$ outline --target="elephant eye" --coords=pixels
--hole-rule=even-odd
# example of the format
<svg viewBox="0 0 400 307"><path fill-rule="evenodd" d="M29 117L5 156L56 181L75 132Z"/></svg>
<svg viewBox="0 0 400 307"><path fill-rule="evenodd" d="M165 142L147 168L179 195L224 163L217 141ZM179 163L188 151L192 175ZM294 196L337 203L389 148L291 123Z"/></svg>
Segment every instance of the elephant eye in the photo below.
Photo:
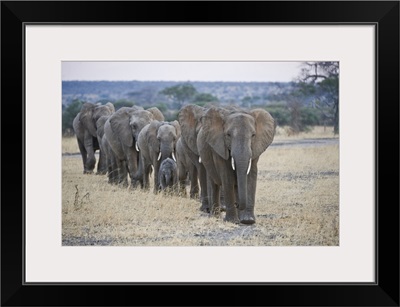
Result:
<svg viewBox="0 0 400 307"><path fill-rule="evenodd" d="M256 135L254 132L251 137L254 138Z"/></svg>

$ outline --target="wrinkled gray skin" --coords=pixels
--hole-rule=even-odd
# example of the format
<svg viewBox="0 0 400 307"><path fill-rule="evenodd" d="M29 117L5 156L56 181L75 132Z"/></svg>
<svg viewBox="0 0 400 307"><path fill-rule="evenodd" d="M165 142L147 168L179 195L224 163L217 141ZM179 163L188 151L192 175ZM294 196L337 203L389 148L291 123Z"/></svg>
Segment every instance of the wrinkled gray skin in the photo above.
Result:
<svg viewBox="0 0 400 307"><path fill-rule="evenodd" d="M210 198L212 205L211 212L216 214L220 211L219 204L219 192L221 185L224 193L226 208L225 220L233 223L254 224L255 220L254 210L257 176L257 164L260 156L272 142L275 134L275 121L267 111L260 109L248 111L235 111L212 107L202 116L202 126L197 139L197 144L201 159L207 170L207 176L209 183Z"/></svg>
<svg viewBox="0 0 400 307"><path fill-rule="evenodd" d="M199 188L197 168L186 153L183 147L182 142L182 135L178 140L176 146L176 155L178 172L179 184L179 193L182 195L186 195L186 182L189 177L190 183L190 198L195 199L199 197Z"/></svg>
<svg viewBox="0 0 400 307"><path fill-rule="evenodd" d="M174 160L170 158L165 158L160 165L159 174L159 189L165 192L169 192L174 193L177 191L178 185L178 173L177 164Z"/></svg>
<svg viewBox="0 0 400 307"><path fill-rule="evenodd" d="M134 106L132 107L123 107L116 111L106 122L104 128L106 139L111 149L111 170L109 180L110 183L120 184L124 186L128 186L128 180L127 176L128 172L131 180L131 188L143 183L136 176L140 156L137 145L138 136L141 130L155 119L160 120L165 118L158 108L150 108L145 110L141 107Z"/></svg>
<svg viewBox="0 0 400 307"><path fill-rule="evenodd" d="M96 123L101 116L107 116L113 114L115 111L114 107L112 103L108 103L104 105L88 103L84 103L81 108L80 112L76 116L73 121L73 127L77 140L83 163L83 173L88 174L92 173L96 165L96 161L95 154L96 150L99 150L99 161L97 167L97 174L106 174L106 165L98 141Z"/></svg>
<svg viewBox="0 0 400 307"><path fill-rule="evenodd" d="M138 144L141 155L140 169L138 173L138 176L143 179L143 186L145 190L150 188L149 178L152 165L154 169L154 192L156 195L159 191L159 168L162 161L168 158L175 160L176 143L180 136L181 130L178 121L166 122L155 120L143 128L138 137Z"/></svg>
<svg viewBox="0 0 400 307"><path fill-rule="evenodd" d="M112 153L106 137L104 131L104 127L107 120L110 116L102 116L96 121L98 144L99 142L100 150L102 154L105 162L107 174L109 179L109 183L113 183L113 179L116 180L116 177L111 168L112 163L111 158L112 160Z"/></svg>
<svg viewBox="0 0 400 307"><path fill-rule="evenodd" d="M203 164L199 160L200 156L197 147L197 137L201 127L202 126L201 119L207 109L196 105L187 105L182 107L179 113L179 122L181 126L182 130L182 134L181 138L182 146L186 154L195 166L197 170L200 187L200 199L201 205L200 210L206 212L210 211L207 188L207 179L206 170Z"/></svg>

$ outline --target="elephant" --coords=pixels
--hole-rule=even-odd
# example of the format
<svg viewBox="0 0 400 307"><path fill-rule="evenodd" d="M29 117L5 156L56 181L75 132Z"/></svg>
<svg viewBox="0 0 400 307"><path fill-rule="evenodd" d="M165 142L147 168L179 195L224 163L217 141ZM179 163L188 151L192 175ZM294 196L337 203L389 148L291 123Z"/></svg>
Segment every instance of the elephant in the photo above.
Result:
<svg viewBox="0 0 400 307"><path fill-rule="evenodd" d="M127 176L128 172L131 180L131 188L135 187L139 184L144 184L136 179L136 175L138 168L139 159L140 155L137 143L139 133L145 126L155 120L164 120L164 116L159 109L155 107L144 110L142 107L134 106L132 107L122 107L109 117L105 124L104 128L106 139L111 149L111 179L109 176L109 182L120 184L124 186L128 186L128 180Z"/></svg>
<svg viewBox="0 0 400 307"><path fill-rule="evenodd" d="M99 150L99 160L97 166L97 174L106 174L106 166L103 160L103 155L100 148L97 137L97 133L96 122L101 116L114 114L115 110L114 105L109 102L104 105L99 104L85 103L82 106L80 111L73 120L73 127L77 140L83 163L83 173L88 174L92 173L96 165L96 159L95 154L96 150Z"/></svg>
<svg viewBox="0 0 400 307"><path fill-rule="evenodd" d="M198 174L197 169L195 165L191 160L183 147L182 142L182 135L178 140L176 146L176 154L178 174L180 195L186 195L186 181L189 176L190 184L190 198L194 199L199 196L199 191Z"/></svg>
<svg viewBox="0 0 400 307"><path fill-rule="evenodd" d="M150 177L151 168L153 165L154 171L154 192L156 195L159 191L159 168L162 161L168 158L171 158L176 161L175 153L176 149L176 143L179 138L181 133L181 129L178 121L167 122L155 120L142 129L138 137L138 146L141 153L141 161L137 177L143 180L143 189L149 189L150 185L149 179Z"/></svg>
<svg viewBox="0 0 400 307"><path fill-rule="evenodd" d="M226 208L225 220L229 222L247 224L255 223L254 211L257 177L257 164L260 156L269 146L272 142L275 134L276 124L272 116L266 111L262 109L256 109L248 111L239 109L228 109L212 107L207 110L202 118L202 125L197 138L197 145L202 163L206 167L210 193L211 213L218 214L219 210L219 191L221 186L223 188Z"/></svg>
<svg viewBox="0 0 400 307"><path fill-rule="evenodd" d="M206 170L204 166L201 162L200 155L197 146L197 137L199 132L202 125L201 119L207 110L208 109L197 105L189 104L181 108L179 112L179 122L181 126L182 130L182 134L181 138L182 146L186 154L195 166L197 170L198 178L200 186L200 199L201 205L200 210L206 212L210 211L207 189L207 179Z"/></svg>
<svg viewBox="0 0 400 307"><path fill-rule="evenodd" d="M98 144L99 142L100 150L102 152L106 166L106 170L108 175L109 180L107 181L110 183L116 183L117 177L115 173L112 169L112 160L111 160L113 157L111 149L104 132L104 127L106 122L110 116L102 116L96 121Z"/></svg>
<svg viewBox="0 0 400 307"><path fill-rule="evenodd" d="M170 158L167 158L161 162L159 172L159 189L166 192L176 192L178 187L178 175L177 162Z"/></svg>

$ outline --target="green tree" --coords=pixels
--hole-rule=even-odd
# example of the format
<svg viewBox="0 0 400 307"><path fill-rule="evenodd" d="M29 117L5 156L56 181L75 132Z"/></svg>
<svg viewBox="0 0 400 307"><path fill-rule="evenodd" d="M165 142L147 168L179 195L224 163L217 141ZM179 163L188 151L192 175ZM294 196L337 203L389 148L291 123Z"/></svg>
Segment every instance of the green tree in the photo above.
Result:
<svg viewBox="0 0 400 307"><path fill-rule="evenodd" d="M133 101L125 99L120 99L118 100L113 103L114 105L115 110L117 110L123 107L132 107L135 103Z"/></svg>
<svg viewBox="0 0 400 307"><path fill-rule="evenodd" d="M313 96L313 106L319 108L325 117L333 121L335 135L339 133L339 62L304 62L300 77L299 78L299 84L302 88L303 94Z"/></svg>
<svg viewBox="0 0 400 307"><path fill-rule="evenodd" d="M219 99L211 94L207 93L199 93L195 95L192 101L194 103L198 105L203 106L211 102L219 102Z"/></svg>
<svg viewBox="0 0 400 307"><path fill-rule="evenodd" d="M197 90L196 89L192 84L188 83L183 83L185 84L179 84L175 86L168 87L159 92L160 93L174 100L174 101L178 103L180 109L184 104L188 102L197 94Z"/></svg>
<svg viewBox="0 0 400 307"><path fill-rule="evenodd" d="M284 126L284 125L288 125L290 121L290 113L286 105L280 104L273 104L269 105L265 108L277 122L277 125Z"/></svg>

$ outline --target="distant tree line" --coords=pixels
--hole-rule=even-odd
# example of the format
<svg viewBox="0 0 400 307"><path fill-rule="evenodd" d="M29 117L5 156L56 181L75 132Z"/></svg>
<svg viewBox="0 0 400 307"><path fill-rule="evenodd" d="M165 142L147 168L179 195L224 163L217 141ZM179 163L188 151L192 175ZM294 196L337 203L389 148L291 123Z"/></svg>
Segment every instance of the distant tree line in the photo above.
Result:
<svg viewBox="0 0 400 307"><path fill-rule="evenodd" d="M127 98L112 99L106 98L100 99L95 102L104 104L110 101L114 104L116 110L122 107L129 107L140 104L134 99L147 95L147 103L140 103L145 108L157 106L168 121L175 120L181 107L189 103L204 106L211 104L225 104L230 103L250 108L261 107L270 112L280 126L290 126L293 133L297 133L308 130L315 125L333 126L335 134L339 133L339 62L304 62L302 70L297 80L286 85L276 83L273 87L283 90L275 90L276 94L271 94L266 97L256 96L245 96L241 100L221 101L217 96L207 92L201 92L190 82L174 84L164 88L155 93L147 87L143 89L144 93L140 92L131 92ZM85 100L77 97L68 106L63 105L62 120L62 134L68 134L72 132L72 123ZM221 91L221 82L217 90ZM229 89L234 86L229 82Z"/></svg>

